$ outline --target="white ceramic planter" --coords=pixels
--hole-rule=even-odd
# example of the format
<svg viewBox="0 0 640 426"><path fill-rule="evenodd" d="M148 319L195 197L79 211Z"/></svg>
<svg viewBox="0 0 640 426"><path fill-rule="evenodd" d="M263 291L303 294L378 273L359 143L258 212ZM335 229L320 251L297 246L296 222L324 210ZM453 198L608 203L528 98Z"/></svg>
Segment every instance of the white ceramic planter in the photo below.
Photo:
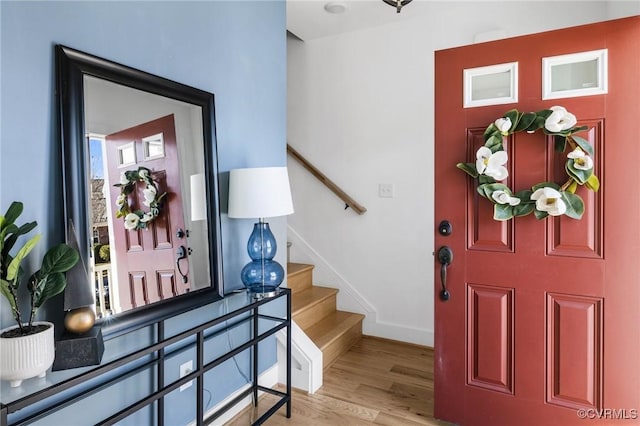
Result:
<svg viewBox="0 0 640 426"><path fill-rule="evenodd" d="M54 325L49 322L34 322L33 325L44 324L49 325L49 328L39 333L30 335L12 338L0 338L0 379L10 381L10 386L15 387L20 386L23 380L34 377L44 377L48 369L52 366L55 354L54 333ZM1 334L18 326L15 326L0 330Z"/></svg>

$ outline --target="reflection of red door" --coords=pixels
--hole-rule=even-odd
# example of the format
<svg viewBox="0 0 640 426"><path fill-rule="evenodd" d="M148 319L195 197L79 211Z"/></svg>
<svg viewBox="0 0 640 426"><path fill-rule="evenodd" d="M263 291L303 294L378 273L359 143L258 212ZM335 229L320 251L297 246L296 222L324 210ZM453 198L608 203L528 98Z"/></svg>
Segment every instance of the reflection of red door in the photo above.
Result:
<svg viewBox="0 0 640 426"><path fill-rule="evenodd" d="M448 271L449 301L440 300L440 264L436 258L435 323L435 417L466 425L562 425L613 424L617 418L624 424L640 424L640 194L636 164L640 161L637 126L640 115L640 49L640 17L619 20L436 52L435 223L447 219L453 224L451 236L435 235L435 249L448 245L455 253ZM459 162L475 162L475 150L484 143L483 130L507 110L536 111L556 105L564 106L590 129L580 134L595 148L596 170L603 187L595 194L581 187L578 192L585 201L585 213L581 221L559 216L537 221L533 215L502 222L494 221L491 203L475 194L475 181L454 166ZM541 101L541 58L608 48L609 94ZM564 182L564 158L554 154L553 143L538 130L535 134L515 133L506 144L510 159L508 185L519 190L544 181ZM519 103L463 109L463 69L518 61L519 65Z"/></svg>
<svg viewBox="0 0 640 426"><path fill-rule="evenodd" d="M108 161L108 174L111 185L109 203L113 220L119 297L120 305L123 310L148 304L184 293L189 290L189 283L184 280L177 267L177 257L176 253L181 245L186 246L186 240L175 241L179 229L185 230L181 193L179 163L175 132L174 116L170 115L106 136L106 154ZM151 169L154 181L159 185L158 194L166 192L160 215L145 230L125 230L123 218L115 219L116 207L115 201L121 190L112 184L119 182L122 173L129 170L136 170L141 166ZM144 184L138 182L136 191L130 195L128 201L133 209L149 210L142 204ZM180 269L187 276L187 258L180 260ZM155 135L163 135L157 138L149 138Z"/></svg>

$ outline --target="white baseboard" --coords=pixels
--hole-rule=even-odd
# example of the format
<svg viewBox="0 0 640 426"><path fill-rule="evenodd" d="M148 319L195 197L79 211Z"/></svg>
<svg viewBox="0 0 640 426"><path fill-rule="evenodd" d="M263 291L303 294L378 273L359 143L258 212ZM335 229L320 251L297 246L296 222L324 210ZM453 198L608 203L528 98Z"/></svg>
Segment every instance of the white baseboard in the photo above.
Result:
<svg viewBox="0 0 640 426"><path fill-rule="evenodd" d="M214 421L211 425L221 426L230 421L244 409L252 403L252 395L248 395L238 403ZM259 382L261 386L267 387L271 388L278 384L278 366L276 363L275 365L263 372L259 377ZM211 409L205 413L205 418L217 411L227 403L252 386L248 383L231 394L226 398ZM197 422L193 421L189 426L195 426ZM259 391L260 396L263 392Z"/></svg>

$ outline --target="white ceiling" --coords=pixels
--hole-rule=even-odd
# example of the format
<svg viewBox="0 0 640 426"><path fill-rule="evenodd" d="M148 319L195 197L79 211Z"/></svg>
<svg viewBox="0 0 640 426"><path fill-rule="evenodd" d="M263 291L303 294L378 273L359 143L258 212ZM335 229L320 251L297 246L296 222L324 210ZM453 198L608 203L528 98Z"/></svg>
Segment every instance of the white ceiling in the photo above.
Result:
<svg viewBox="0 0 640 426"><path fill-rule="evenodd" d="M287 0L287 30L305 41L338 34L392 23L414 18L428 13L433 10L433 3L427 0L415 0L403 7L400 13L396 13L396 9L380 0ZM339 3L347 7L343 14L329 14L323 7L328 3Z"/></svg>

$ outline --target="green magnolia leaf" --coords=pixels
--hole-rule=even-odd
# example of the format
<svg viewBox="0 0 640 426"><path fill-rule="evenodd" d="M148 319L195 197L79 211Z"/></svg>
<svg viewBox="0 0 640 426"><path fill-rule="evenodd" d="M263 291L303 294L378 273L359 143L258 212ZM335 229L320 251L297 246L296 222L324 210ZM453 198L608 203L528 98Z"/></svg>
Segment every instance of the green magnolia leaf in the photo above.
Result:
<svg viewBox="0 0 640 426"><path fill-rule="evenodd" d="M498 151L503 150L503 138L500 132L491 136L485 143L485 147L489 148L492 152L493 153L494 153Z"/></svg>
<svg viewBox="0 0 640 426"><path fill-rule="evenodd" d="M526 129L527 132L533 132L541 128L543 128L545 123L546 117L540 116L539 113L535 113L537 114L534 120Z"/></svg>
<svg viewBox="0 0 640 426"><path fill-rule="evenodd" d="M568 175L575 179L578 183L582 185L586 183L589 178L593 173L593 169L586 170L580 169L575 168L575 160L569 158L565 166Z"/></svg>
<svg viewBox="0 0 640 426"><path fill-rule="evenodd" d="M536 111L536 115L544 121L553 113L553 111L549 109L544 109L537 112Z"/></svg>
<svg viewBox="0 0 640 426"><path fill-rule="evenodd" d="M536 114L532 112L528 112L530 113L526 113L522 114L517 125L513 131L514 132L522 131L527 129L528 127L534 123L536 118Z"/></svg>
<svg viewBox="0 0 640 426"><path fill-rule="evenodd" d="M484 140L487 141L491 136L492 138L493 134L497 132L499 135L500 133L500 132L498 128L496 127L494 123L491 123L485 130L483 134Z"/></svg>
<svg viewBox="0 0 640 426"><path fill-rule="evenodd" d="M577 126L567 130L570 136L571 135L587 130L588 130L589 127L587 126Z"/></svg>
<svg viewBox="0 0 640 426"><path fill-rule="evenodd" d="M483 175L479 175L478 178L479 183L481 184L494 183L496 182L495 179L489 176Z"/></svg>
<svg viewBox="0 0 640 426"><path fill-rule="evenodd" d="M584 205L583 201L579 196L565 191L566 192L561 192L562 198L565 202L567 206L567 211L566 209L565 215L574 219L581 219L584 212Z"/></svg>
<svg viewBox="0 0 640 426"><path fill-rule="evenodd" d="M498 183L489 183L487 184L483 184L478 187L478 192L485 197L493 202L495 202L491 196L494 191L501 190L507 192L511 196L511 191L506 185Z"/></svg>
<svg viewBox="0 0 640 426"><path fill-rule="evenodd" d="M599 191L600 183L598 177L594 174L592 174L587 180L585 184L586 187L591 190L595 192Z"/></svg>
<svg viewBox="0 0 640 426"><path fill-rule="evenodd" d="M8 266L6 273L6 277L9 281L13 280L17 277L20 267L22 261L30 252L35 246L41 238L41 234L37 234L25 243L12 260Z"/></svg>
<svg viewBox="0 0 640 426"><path fill-rule="evenodd" d="M481 184L483 185L479 185L476 189L480 196L485 197L483 198L488 198L488 197L484 189L484 186L487 184Z"/></svg>
<svg viewBox="0 0 640 426"><path fill-rule="evenodd" d="M567 192L573 193L577 190L578 184L574 179L569 186L568 185Z"/></svg>
<svg viewBox="0 0 640 426"><path fill-rule="evenodd" d="M531 197L532 193L534 192L528 189L524 189L526 190L522 190L515 193L514 196L520 199L521 201L521 205L525 203L533 203L535 202L531 201Z"/></svg>
<svg viewBox="0 0 640 426"><path fill-rule="evenodd" d="M42 266L39 275L41 277L45 277L46 275L58 272L65 272L72 268L79 261L79 256L78 251L63 243L50 249L45 255L42 262Z"/></svg>
<svg viewBox="0 0 640 426"><path fill-rule="evenodd" d="M533 203L522 203L513 207L513 212L514 216L525 216L529 214L535 210L535 204Z"/></svg>
<svg viewBox="0 0 640 426"><path fill-rule="evenodd" d="M539 220L543 219L549 216L549 215L546 211L542 211L535 209L534 212L535 217Z"/></svg>
<svg viewBox="0 0 640 426"><path fill-rule="evenodd" d="M574 135L570 136L575 143L584 151L588 153L591 157L592 156L594 155L593 151L593 147L590 145L588 141L578 136Z"/></svg>
<svg viewBox="0 0 640 426"><path fill-rule="evenodd" d="M494 219L500 221L505 221L510 219L514 217L513 209L511 205L505 204L494 204Z"/></svg>
<svg viewBox="0 0 640 426"><path fill-rule="evenodd" d="M514 129L517 128L519 122L521 117L522 117L522 114L517 111L519 110L513 109L504 114L504 118L509 118L511 122L511 128L509 129L509 133L513 133Z"/></svg>
<svg viewBox="0 0 640 426"><path fill-rule="evenodd" d="M553 182L542 182L537 184L532 187L532 191L534 191L534 192L538 189L545 187L550 187L559 191L560 191L561 187L557 184Z"/></svg>
<svg viewBox="0 0 640 426"><path fill-rule="evenodd" d="M560 152L564 152L566 148L566 146L567 138L563 136L559 135L555 135L554 138L554 146L556 151Z"/></svg>

